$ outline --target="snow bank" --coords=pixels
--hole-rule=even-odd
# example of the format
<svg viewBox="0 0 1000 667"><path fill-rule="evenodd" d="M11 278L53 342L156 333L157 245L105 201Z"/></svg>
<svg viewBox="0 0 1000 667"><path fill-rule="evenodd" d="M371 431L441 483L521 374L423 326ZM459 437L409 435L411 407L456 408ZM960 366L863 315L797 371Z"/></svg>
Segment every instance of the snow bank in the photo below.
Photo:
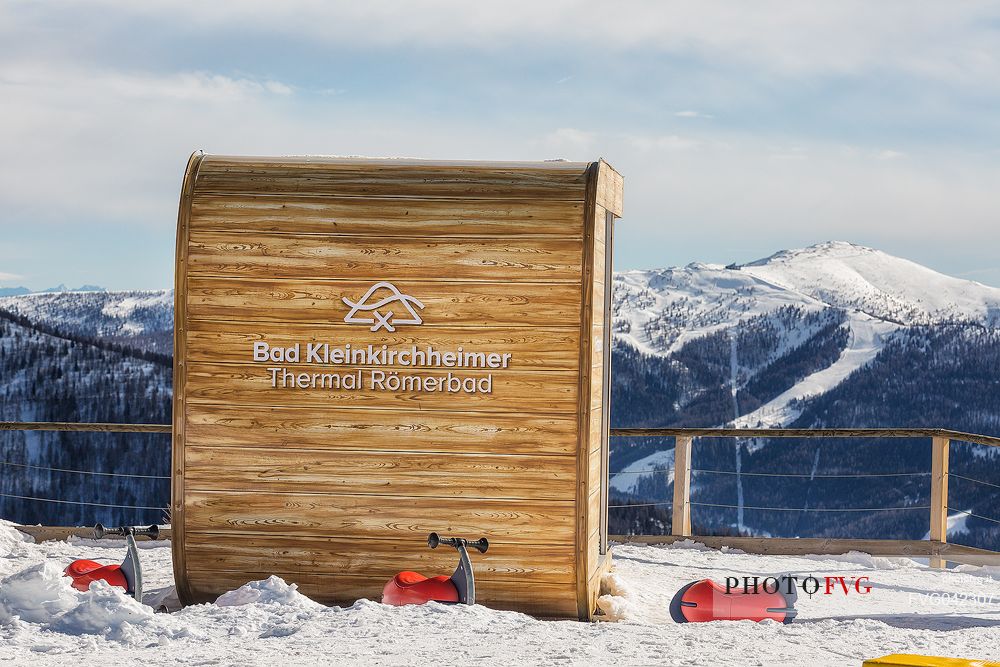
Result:
<svg viewBox="0 0 1000 667"><path fill-rule="evenodd" d="M319 609L324 607L297 591L297 585L287 583L279 577L273 575L265 580L250 582L237 589L223 594L217 599L216 604L223 607L257 604L286 605L303 609Z"/></svg>
<svg viewBox="0 0 1000 667"><path fill-rule="evenodd" d="M19 622L38 624L43 628L73 635L94 634L116 639L128 635L134 626L143 624L153 618L153 610L129 597L121 589L113 587L102 581L93 582L86 592L75 590L59 565L51 561L45 561L0 580L0 624L15 624Z"/></svg>
<svg viewBox="0 0 1000 667"><path fill-rule="evenodd" d="M79 601L78 592L71 587L69 578L64 577L58 565L50 561L45 561L0 580L0 623L12 623L16 618L30 623L48 624L77 606Z"/></svg>
<svg viewBox="0 0 1000 667"><path fill-rule="evenodd" d="M85 593L73 590L61 572L74 557L120 561L121 542L26 542L0 525L0 536L16 548L0 555L0 662L37 667L64 667L72 661L124 667L188 664L293 665L338 664L415 665L441 661L484 664L647 665L761 664L830 667L861 664L863 659L895 652L987 659L1000 657L1000 568L963 568L942 572L906 559L873 558L862 553L842 556L764 556L712 550L692 541L666 547L627 544L613 546L613 571L604 578L599 604L610 622L542 621L523 614L475 606L434 604L394 607L363 599L346 608L321 606L278 577L251 582L221 596L219 604L192 605L171 614L156 614L113 588L98 583ZM799 617L794 624L735 622L676 624L669 618L668 602L681 586L696 579L789 573L870 578L870 595L799 596ZM149 601L169 595L173 582L169 546L162 542L141 551Z"/></svg>
<svg viewBox="0 0 1000 667"><path fill-rule="evenodd" d="M75 606L53 621L51 628L69 634L106 634L110 636L120 636L128 631L130 625L140 625L152 619L154 612L151 608L140 603L127 595L119 588L113 587L102 581L92 582L89 591L81 592L69 589L78 594ZM62 581L68 581L64 576Z"/></svg>
<svg viewBox="0 0 1000 667"><path fill-rule="evenodd" d="M603 615L601 620L612 622L626 620L629 616L629 600L631 593L625 581L615 573L609 573L602 578L602 594L597 600L598 607Z"/></svg>
<svg viewBox="0 0 1000 667"><path fill-rule="evenodd" d="M21 532L15 528L13 523L4 520L0 520L0 556L6 556L14 553L18 551L23 551L24 543L33 543L33 538Z"/></svg>

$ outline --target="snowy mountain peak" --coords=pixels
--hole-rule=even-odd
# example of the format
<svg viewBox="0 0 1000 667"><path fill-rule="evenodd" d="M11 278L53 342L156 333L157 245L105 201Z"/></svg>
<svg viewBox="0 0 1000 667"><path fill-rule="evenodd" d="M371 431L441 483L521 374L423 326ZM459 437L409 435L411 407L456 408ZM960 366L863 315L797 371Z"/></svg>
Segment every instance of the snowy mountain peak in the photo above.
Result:
<svg viewBox="0 0 1000 667"><path fill-rule="evenodd" d="M781 250L768 257L748 263L744 266L761 266L776 263L802 261L818 258L850 257L862 254L881 254L887 257L891 256L873 248L851 242L831 240L800 249Z"/></svg>
<svg viewBox="0 0 1000 667"><path fill-rule="evenodd" d="M1000 327L1000 289L948 276L879 250L843 241L831 241L800 249L785 250L749 264L725 266L693 262L684 267L622 273L615 276L613 313L616 342L650 355L672 359L704 358L704 341L713 336L711 357L726 356L731 373L729 384L734 392L750 385L768 364L797 353L816 359L823 356L804 351L806 345L839 347L839 354L824 357L825 362L749 413L735 404L732 416L740 425L783 424L795 416L794 402L824 393L873 360L897 333L914 326L959 323L990 327Z"/></svg>
<svg viewBox="0 0 1000 667"><path fill-rule="evenodd" d="M906 325L927 324L955 321L997 323L1000 306L1000 289L945 275L911 261L871 248L843 241L831 241L802 249L782 251L768 258L743 266L738 269L769 284L819 300L833 307L862 312L875 318Z"/></svg>
<svg viewBox="0 0 1000 667"><path fill-rule="evenodd" d="M952 322L974 322L994 326L1000 324L1000 289L948 276L911 261L868 247L844 241L830 241L800 249L784 250L752 263L726 266L696 262L680 267L620 273L615 278L615 332L643 352L665 354L695 337L738 324L742 320L790 306L812 311L833 308L893 324L906 326Z"/></svg>

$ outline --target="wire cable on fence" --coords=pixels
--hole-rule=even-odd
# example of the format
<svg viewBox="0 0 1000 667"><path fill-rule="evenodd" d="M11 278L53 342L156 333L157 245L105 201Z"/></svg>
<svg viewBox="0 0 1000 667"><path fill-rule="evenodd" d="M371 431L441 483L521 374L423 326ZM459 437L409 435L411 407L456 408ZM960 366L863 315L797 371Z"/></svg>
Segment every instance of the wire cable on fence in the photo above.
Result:
<svg viewBox="0 0 1000 667"><path fill-rule="evenodd" d="M927 476L931 474L930 472L875 473L839 474L813 474L779 473L739 472L733 471L698 469L692 469L691 473L703 473L746 476L775 477L818 478L862 478L885 477L914 476Z"/></svg>
<svg viewBox="0 0 1000 667"><path fill-rule="evenodd" d="M930 509L930 505L896 507L886 508L791 508L756 506L744 505L740 506L736 505L694 502L690 502L690 505L695 506L717 507L724 508L739 508L755 510L778 511L792 511L796 512L800 511L815 512L865 512Z"/></svg>
<svg viewBox="0 0 1000 667"><path fill-rule="evenodd" d="M18 463L7 461L0 461L0 466L9 466L30 469L43 470L67 473L105 476L131 478L156 479L169 480L169 476L146 475L90 471L49 467Z"/></svg>
<svg viewBox="0 0 1000 667"><path fill-rule="evenodd" d="M842 474L818 474L737 472L733 471L701 469L691 469L691 473L699 473L767 477L821 478L868 478L914 476L929 476L931 472L872 473ZM623 471L611 473L612 476L619 475L668 473L673 471L668 468L658 468L633 471Z"/></svg>
<svg viewBox="0 0 1000 667"><path fill-rule="evenodd" d="M982 480L976 479L953 473L949 473L948 476L951 478L956 478L972 482L991 487L1000 489L1000 485L989 482Z"/></svg>
<svg viewBox="0 0 1000 667"><path fill-rule="evenodd" d="M17 495L13 494L0 493L0 497L55 503L112 508L131 509L154 510L162 511L166 509L167 505L153 507L151 506L141 506L114 504L98 503L78 501L72 501L56 499Z"/></svg>
<svg viewBox="0 0 1000 667"><path fill-rule="evenodd" d="M956 513L963 514L977 518L995 523L1000 524L1000 520L980 515L972 512L959 510L954 510Z"/></svg>
<svg viewBox="0 0 1000 667"><path fill-rule="evenodd" d="M742 509L777 511L833 512L863 512L930 509L929 505L884 508L786 508L743 505ZM608 508L648 507L672 505L672 502L668 502L609 505ZM739 509L739 505L693 502L689 502L693 506L698 506Z"/></svg>

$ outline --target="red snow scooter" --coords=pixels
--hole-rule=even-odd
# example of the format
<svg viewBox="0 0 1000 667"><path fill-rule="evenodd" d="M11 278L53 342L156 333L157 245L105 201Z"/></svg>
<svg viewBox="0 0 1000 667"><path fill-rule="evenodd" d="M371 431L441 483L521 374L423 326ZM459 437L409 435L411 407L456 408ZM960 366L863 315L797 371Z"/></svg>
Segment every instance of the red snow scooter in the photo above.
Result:
<svg viewBox="0 0 1000 667"><path fill-rule="evenodd" d="M107 565L84 559L74 561L65 569L64 574L73 580L72 585L76 590L87 591L94 580L102 580L113 586L122 588L137 601L142 602L142 573L135 540L135 535L144 535L154 540L159 537L159 528L155 524L148 527L122 527L108 529L98 522L94 529L94 539L100 539L107 535L125 536L127 551L124 561L119 565Z"/></svg>
<svg viewBox="0 0 1000 667"><path fill-rule="evenodd" d="M433 601L448 604L475 604L475 590L474 573L468 553L467 546L485 553L490 545L485 537L475 541L470 541L463 538L440 538L437 533L430 533L426 544L433 550L442 544L454 547L459 552L459 563L451 577L443 576L427 577L418 573L410 571L401 572L388 581L383 590L383 604L398 606L412 604L422 604Z"/></svg>
<svg viewBox="0 0 1000 667"><path fill-rule="evenodd" d="M678 623L724 620L752 620L757 622L768 619L790 624L797 614L794 605L797 599L797 592L793 584L784 576L777 579L778 584L774 593L761 589L755 592L746 592L740 589L733 589L727 593L725 587L709 579L692 582L681 588L671 601L669 609L671 617Z"/></svg>

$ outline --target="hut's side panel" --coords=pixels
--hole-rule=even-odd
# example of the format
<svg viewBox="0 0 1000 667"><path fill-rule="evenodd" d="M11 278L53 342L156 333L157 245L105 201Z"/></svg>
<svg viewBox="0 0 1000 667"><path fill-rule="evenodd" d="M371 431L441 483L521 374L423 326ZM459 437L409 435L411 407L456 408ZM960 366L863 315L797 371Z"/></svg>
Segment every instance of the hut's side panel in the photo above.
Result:
<svg viewBox="0 0 1000 667"><path fill-rule="evenodd" d="M578 513L579 568L577 574L580 617L586 617L595 610L602 576L610 566L610 556L607 552L607 478L609 449L608 432L610 425L610 388L612 245L614 219L622 215L623 178L612 167L602 161L593 165L585 237L592 236L584 276L584 301L587 305L582 326L582 339L585 352L583 383L581 387L581 447L579 456Z"/></svg>
<svg viewBox="0 0 1000 667"><path fill-rule="evenodd" d="M449 574L457 560L453 551L426 549L428 532L490 538L489 553L474 556L479 599L485 604L547 615L577 616L578 497L581 316L586 250L584 227L588 165L576 163L510 164L441 164L414 162L205 157L192 159L182 195L178 242L173 526L176 582L183 601L202 601L249 580L277 573L317 600L334 604L379 597L383 583L400 569ZM462 367L446 364L437 354L473 354Z"/></svg>

